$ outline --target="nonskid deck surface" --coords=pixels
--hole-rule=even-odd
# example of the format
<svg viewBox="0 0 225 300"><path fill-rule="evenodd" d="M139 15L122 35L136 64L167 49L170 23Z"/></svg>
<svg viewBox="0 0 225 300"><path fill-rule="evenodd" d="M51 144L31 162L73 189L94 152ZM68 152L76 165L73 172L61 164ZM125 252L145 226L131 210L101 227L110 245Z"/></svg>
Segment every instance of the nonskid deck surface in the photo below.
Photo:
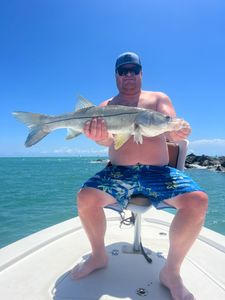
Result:
<svg viewBox="0 0 225 300"><path fill-rule="evenodd" d="M151 264L147 262L141 254L127 254L123 252L123 247L132 243L133 233L133 228L119 228L119 218L116 214L107 212L108 222L106 237L106 247L109 258L109 264L107 268L94 272L86 278L75 281L70 277L70 270L81 258L88 254L90 250L88 241L78 220L70 220L50 229L50 238L48 238L48 229L44 232L38 233L39 237L34 235L35 247L34 247L31 236L28 243L26 239L5 248L5 253L0 252L0 258L6 258L6 252L10 253L12 263L8 262L8 266L0 272L0 299L11 300L55 299L59 300L78 299L99 299L103 300L114 299L144 299L164 300L171 299L169 291L160 284L158 277L168 252L168 234L169 226L172 216L166 213L151 211L144 215L142 225L142 241L144 246L150 250ZM225 263L224 244L220 247L219 241L216 249L213 241L212 246L204 239L197 241L184 262L182 270L182 276L186 285L195 295L198 300L225 299L225 272L223 267ZM20 253L20 258L13 258L13 251ZM30 251L22 256L22 248ZM218 235L219 238L225 239L225 236ZM40 246L36 245L38 240ZM23 244L27 243L26 248Z"/></svg>

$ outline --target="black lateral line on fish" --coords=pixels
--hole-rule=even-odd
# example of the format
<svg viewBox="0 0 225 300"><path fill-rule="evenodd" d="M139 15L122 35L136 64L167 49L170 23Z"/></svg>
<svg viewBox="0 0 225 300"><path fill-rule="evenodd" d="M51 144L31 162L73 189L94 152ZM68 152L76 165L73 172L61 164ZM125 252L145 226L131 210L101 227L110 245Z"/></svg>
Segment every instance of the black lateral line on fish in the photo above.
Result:
<svg viewBox="0 0 225 300"><path fill-rule="evenodd" d="M93 118L100 117L105 118L110 117L122 115L127 115L138 114L138 112L129 112L125 113L121 113L109 115L98 115L88 116L72 117L59 120L56 120L44 123L45 124L50 124L55 123L60 121L64 121L76 119L89 119L87 118L91 119Z"/></svg>

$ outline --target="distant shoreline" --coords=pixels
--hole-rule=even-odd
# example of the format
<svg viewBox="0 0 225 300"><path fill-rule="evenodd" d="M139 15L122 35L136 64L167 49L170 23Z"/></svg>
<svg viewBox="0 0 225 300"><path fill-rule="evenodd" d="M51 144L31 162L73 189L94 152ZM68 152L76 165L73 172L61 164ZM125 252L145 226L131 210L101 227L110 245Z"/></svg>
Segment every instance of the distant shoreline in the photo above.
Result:
<svg viewBox="0 0 225 300"><path fill-rule="evenodd" d="M203 169L220 172L225 172L225 156L216 156L200 155L196 155L193 153L187 155L185 163L185 168L188 169ZM77 155L52 156L48 155L50 156L0 156L0 159L24 159L41 158L45 159L50 158L62 159L81 158L88 158L92 159L90 163L107 163L108 161L108 157L104 155L100 156L101 155L81 155L83 156Z"/></svg>

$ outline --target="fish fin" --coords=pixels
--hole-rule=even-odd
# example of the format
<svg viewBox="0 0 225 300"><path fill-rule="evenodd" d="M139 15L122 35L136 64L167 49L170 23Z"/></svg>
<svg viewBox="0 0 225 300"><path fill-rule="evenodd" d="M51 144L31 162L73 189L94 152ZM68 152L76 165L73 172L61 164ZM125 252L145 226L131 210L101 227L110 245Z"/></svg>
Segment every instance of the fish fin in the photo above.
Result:
<svg viewBox="0 0 225 300"><path fill-rule="evenodd" d="M143 138L140 132L135 132L134 135L134 140L138 145L139 143L142 144L143 142Z"/></svg>
<svg viewBox="0 0 225 300"><path fill-rule="evenodd" d="M139 127L136 123L135 126L134 137L134 141L138 144L140 143L141 145L143 142L143 138L141 132L141 130L140 125Z"/></svg>
<svg viewBox="0 0 225 300"><path fill-rule="evenodd" d="M91 103L91 102L80 95L77 97L78 102L76 106L75 111L77 111L84 108L91 107L95 106L95 105Z"/></svg>
<svg viewBox="0 0 225 300"><path fill-rule="evenodd" d="M49 117L48 115L39 114L35 113L23 112L12 112L13 116L19 121L27 125L31 130L26 140L25 145L26 147L30 147L35 144L37 143L47 135L48 135L49 131L44 130L43 125L43 120Z"/></svg>
<svg viewBox="0 0 225 300"><path fill-rule="evenodd" d="M35 127L33 130L31 130L25 142L25 146L28 147L30 147L37 143L47 135L50 133L45 131L44 131L42 127L40 126Z"/></svg>
<svg viewBox="0 0 225 300"><path fill-rule="evenodd" d="M121 134L118 134L114 136L114 146L115 150L118 150L121 146L127 142L130 137L130 133L125 133Z"/></svg>
<svg viewBox="0 0 225 300"><path fill-rule="evenodd" d="M68 140L76 137L82 133L79 131L77 131L71 128L68 128L67 130L67 134L66 139Z"/></svg>

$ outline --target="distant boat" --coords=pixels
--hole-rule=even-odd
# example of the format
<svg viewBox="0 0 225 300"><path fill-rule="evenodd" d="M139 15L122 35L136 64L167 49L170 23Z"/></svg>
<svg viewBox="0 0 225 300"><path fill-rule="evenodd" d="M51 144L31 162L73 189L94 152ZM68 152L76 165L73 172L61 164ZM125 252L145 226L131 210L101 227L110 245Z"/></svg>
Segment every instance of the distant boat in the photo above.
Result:
<svg viewBox="0 0 225 300"><path fill-rule="evenodd" d="M97 164L99 163L106 164L109 162L109 159L106 158L102 159L104 158L99 158L97 159L91 160L90 163Z"/></svg>

